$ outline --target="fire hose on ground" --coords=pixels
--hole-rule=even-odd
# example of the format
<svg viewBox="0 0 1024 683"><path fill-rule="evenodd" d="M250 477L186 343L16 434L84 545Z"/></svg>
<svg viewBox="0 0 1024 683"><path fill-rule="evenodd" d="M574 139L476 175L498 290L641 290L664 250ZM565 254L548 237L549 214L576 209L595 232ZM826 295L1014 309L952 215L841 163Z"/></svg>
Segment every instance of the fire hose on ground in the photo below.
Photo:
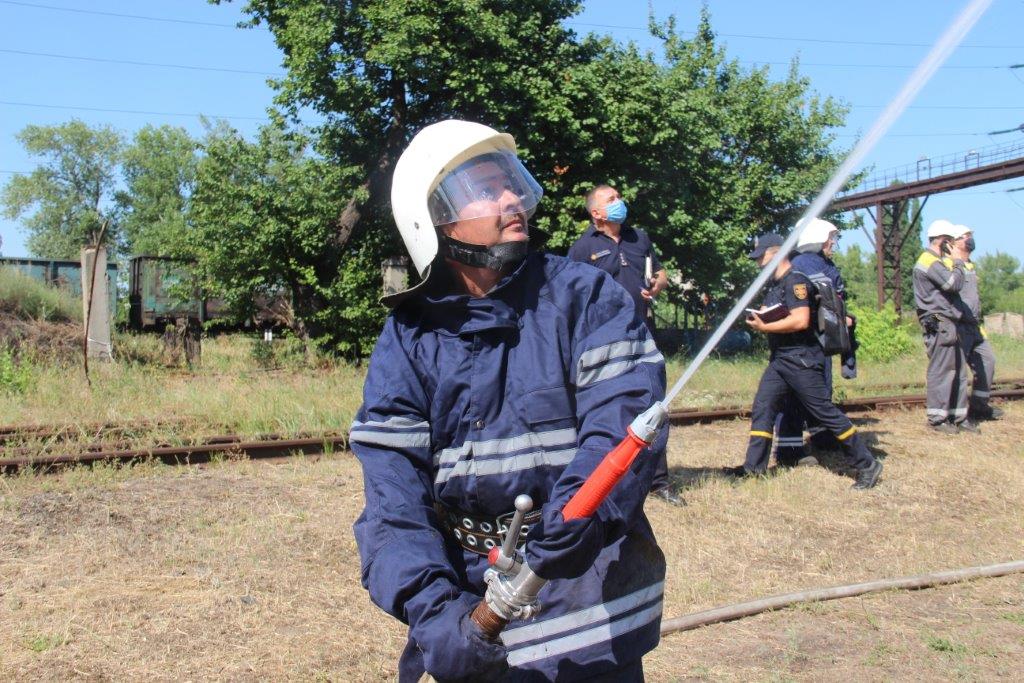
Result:
<svg viewBox="0 0 1024 683"><path fill-rule="evenodd" d="M665 620L661 623L661 635L665 635L695 629L709 625L738 619L803 603L817 602L858 596L866 594L891 590L916 590L981 578L991 578L1024 572L1024 561L1014 561L999 564L980 566L888 579L875 580L861 583L814 589L772 596L752 601L728 605Z"/></svg>

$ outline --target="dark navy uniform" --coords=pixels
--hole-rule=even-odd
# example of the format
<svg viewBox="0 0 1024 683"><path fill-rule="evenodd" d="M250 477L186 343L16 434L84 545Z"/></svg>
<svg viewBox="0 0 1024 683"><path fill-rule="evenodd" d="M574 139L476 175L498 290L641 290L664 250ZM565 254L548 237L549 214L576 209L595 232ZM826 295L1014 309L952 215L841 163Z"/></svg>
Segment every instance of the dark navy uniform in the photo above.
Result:
<svg viewBox="0 0 1024 683"><path fill-rule="evenodd" d="M652 274L663 269L649 236L643 230L621 225L618 242L600 230L592 223L569 249L568 256L571 260L588 263L610 274L614 280L624 288L634 302L634 311L637 319L645 323L653 336L654 330L653 316L648 316L650 302L642 297L641 290L649 287L650 283L645 280L646 258L651 258ZM658 454L652 489L656 491L669 487L667 453L663 451Z"/></svg>
<svg viewBox="0 0 1024 683"><path fill-rule="evenodd" d="M795 397L787 405L777 420L777 458L780 463L795 464L807 454L804 447L803 432L806 423L813 443L820 448L839 448L833 436L827 429L805 414ZM845 300L845 283L836 264L821 252L796 254L791 260L793 270L801 272L813 280L819 278L827 278L838 295ZM823 366L823 375L829 397L833 396L833 375L831 358L826 357ZM845 370L850 368L854 377L856 372L855 354L851 351L842 357L844 368L844 376L851 377Z"/></svg>
<svg viewBox="0 0 1024 683"><path fill-rule="evenodd" d="M649 303L641 294L641 290L649 288L650 283L645 280L646 258L651 257L653 274L663 269L649 236L642 230L623 225L620 231L618 242L591 224L584 233L570 248L568 256L571 260L588 263L601 269L610 274L614 280L624 287L634 302L636 315L653 330L653 321L648 318Z"/></svg>
<svg viewBox="0 0 1024 683"><path fill-rule="evenodd" d="M370 361L362 405L350 431L350 444L364 471L366 505L354 528L362 562L362 579L374 603L409 625L408 643L399 665L399 681L417 681L426 668L441 678L462 678L480 673L451 653L453 644L467 640L458 629L484 593L488 555L519 494L529 494L539 506L561 507L620 439L631 419L665 395L665 364L646 328L634 318L626 293L605 274L560 257L534 253L482 299L451 292L443 271L437 275L436 286L398 306L388 317ZM646 450L596 513L607 534L593 566L578 567L579 578L551 580L539 594L543 610L535 619L511 624L500 636L510 670L503 681L642 680L640 658L658 644L666 563L642 508L654 474L651 454ZM525 545L529 566L541 569L555 555L535 543ZM661 433L652 448L663 449L666 436ZM567 572L572 558L557 558ZM499 646L480 641L481 650Z"/></svg>
<svg viewBox="0 0 1024 683"><path fill-rule="evenodd" d="M757 390L752 409L752 423L744 470L752 474L765 473L770 456L775 419L791 399L795 400L807 415L834 434L840 443L849 465L860 471L874 466L874 460L850 420L831 400L831 394L824 377L824 367L828 359L824 354L813 330L809 329L791 333L768 333L771 352L770 361ZM803 307L811 307L811 320L815 320L814 286L808 277L791 269L780 279L772 280L763 303L766 307L783 302L791 311Z"/></svg>

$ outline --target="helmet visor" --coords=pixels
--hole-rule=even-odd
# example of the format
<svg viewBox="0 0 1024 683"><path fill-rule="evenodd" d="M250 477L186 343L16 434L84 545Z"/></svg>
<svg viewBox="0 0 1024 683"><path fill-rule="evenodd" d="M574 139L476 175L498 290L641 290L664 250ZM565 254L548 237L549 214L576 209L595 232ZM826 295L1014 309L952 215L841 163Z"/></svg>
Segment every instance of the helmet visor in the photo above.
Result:
<svg viewBox="0 0 1024 683"><path fill-rule="evenodd" d="M541 187L512 152L505 150L497 150L479 155L463 163L445 176L431 195L428 202L432 222L436 227L464 220L508 214L524 214L528 217L532 216L543 194Z"/></svg>

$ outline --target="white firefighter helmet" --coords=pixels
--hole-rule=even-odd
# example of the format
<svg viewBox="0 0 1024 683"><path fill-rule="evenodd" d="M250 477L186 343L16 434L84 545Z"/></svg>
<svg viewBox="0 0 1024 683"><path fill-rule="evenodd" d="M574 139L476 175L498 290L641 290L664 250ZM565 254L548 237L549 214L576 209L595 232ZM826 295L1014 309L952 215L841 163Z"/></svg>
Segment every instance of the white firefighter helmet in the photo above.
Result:
<svg viewBox="0 0 1024 683"><path fill-rule="evenodd" d="M446 120L424 128L416 134L397 162L393 176L391 197L394 220L417 271L425 281L430 265L438 254L438 236L435 227L460 220L502 214L495 191L495 184L511 190L519 197L521 211L531 216L544 192L518 159L513 137L478 123L458 120ZM481 173L483 163L491 172Z"/></svg>
<svg viewBox="0 0 1024 683"><path fill-rule="evenodd" d="M834 232L838 232L836 226L830 222L819 218L814 218L803 226L797 243L796 250L802 253L816 253L822 250Z"/></svg>
<svg viewBox="0 0 1024 683"><path fill-rule="evenodd" d="M929 240L941 236L955 237L957 231L955 226L949 220L943 219L936 219L929 226L926 233Z"/></svg>

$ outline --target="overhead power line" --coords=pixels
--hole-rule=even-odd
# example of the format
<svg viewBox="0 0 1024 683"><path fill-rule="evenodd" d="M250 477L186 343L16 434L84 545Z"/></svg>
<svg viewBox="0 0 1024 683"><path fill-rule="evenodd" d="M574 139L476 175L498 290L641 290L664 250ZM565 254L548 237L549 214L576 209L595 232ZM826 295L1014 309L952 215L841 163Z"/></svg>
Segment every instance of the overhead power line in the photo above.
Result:
<svg viewBox="0 0 1024 683"><path fill-rule="evenodd" d="M233 28L237 28L237 24L209 22L158 17L100 11L23 2L15 0L0 0L0 4L28 7L32 8L66 12L143 20L159 22Z"/></svg>
<svg viewBox="0 0 1024 683"><path fill-rule="evenodd" d="M4 53L40 57L83 61L103 63L122 64L137 66L171 68L202 71L209 71L239 74L247 74L276 77L281 77L286 74L239 69L163 63L159 63L92 57L26 51L0 48L0 53Z"/></svg>
<svg viewBox="0 0 1024 683"><path fill-rule="evenodd" d="M76 110L97 112L168 116L198 118L204 116L214 119L242 120L265 121L267 116L257 117L251 116L172 112L164 112L140 110L100 108L68 105L58 105L9 101L0 101L0 105L67 110Z"/></svg>
<svg viewBox="0 0 1024 683"><path fill-rule="evenodd" d="M929 48L933 45L929 43L898 42L888 41L864 41L785 36L780 36L753 34L725 33L713 31L715 37L722 37L767 40L790 42L801 42L831 44L876 46ZM564 22L568 25L641 31L648 31L648 27L590 23L569 20ZM1024 45L994 45L960 44L957 49L967 48L978 49L1024 49ZM681 34L695 35L694 31L677 31Z"/></svg>
<svg viewBox="0 0 1024 683"><path fill-rule="evenodd" d="M48 10L159 22L227 28L238 28L237 24L178 19L145 15L109 12L57 6L13 0L0 0L2 4ZM726 37L778 41L849 45L905 47L931 47L930 43L897 42L891 41L863 41L787 36L781 36L716 32L717 36ZM564 23L574 26L642 31L648 31L648 26L633 26L592 23L569 20ZM1024 49L1024 45L988 45L962 44L958 48L985 49ZM681 34L695 34L691 31L680 31Z"/></svg>
<svg viewBox="0 0 1024 683"><path fill-rule="evenodd" d="M272 77L283 77L287 74L280 72L266 72L252 70L169 63L163 63L85 56L0 48L0 53L59 59L149 67L172 68L179 69L256 75ZM849 68L873 68L912 69L915 65L885 64L820 63L800 62L801 66ZM983 70L994 70L1008 67L999 65L981 65L979 66L946 66L947 69ZM759 66L769 65L788 66L791 62L751 60L741 60L741 63Z"/></svg>
<svg viewBox="0 0 1024 683"><path fill-rule="evenodd" d="M866 64L844 63L817 63L800 61L799 66L820 67L860 68L905 69L909 70L916 68L916 65L890 64ZM1008 68L1012 68L1005 65L943 65L942 70L994 70ZM791 62L781 61L738 60L742 63L751 64L755 66L768 65L789 66Z"/></svg>

